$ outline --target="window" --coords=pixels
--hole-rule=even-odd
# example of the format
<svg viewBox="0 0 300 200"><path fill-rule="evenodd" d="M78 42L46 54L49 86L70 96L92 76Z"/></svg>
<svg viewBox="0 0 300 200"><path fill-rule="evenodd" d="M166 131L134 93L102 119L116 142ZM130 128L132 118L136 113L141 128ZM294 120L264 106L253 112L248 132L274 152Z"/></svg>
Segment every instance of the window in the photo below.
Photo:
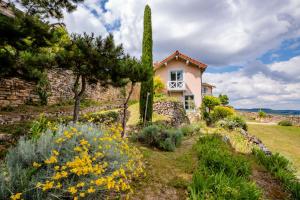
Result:
<svg viewBox="0 0 300 200"><path fill-rule="evenodd" d="M175 71L170 71L170 80L173 81L183 81L183 70L173 70Z"/></svg>
<svg viewBox="0 0 300 200"><path fill-rule="evenodd" d="M202 88L202 93L205 93L203 94L207 93L207 88L205 87Z"/></svg>
<svg viewBox="0 0 300 200"><path fill-rule="evenodd" d="M186 110L193 110L195 109L194 96L195 95L186 95L184 101L184 106Z"/></svg>

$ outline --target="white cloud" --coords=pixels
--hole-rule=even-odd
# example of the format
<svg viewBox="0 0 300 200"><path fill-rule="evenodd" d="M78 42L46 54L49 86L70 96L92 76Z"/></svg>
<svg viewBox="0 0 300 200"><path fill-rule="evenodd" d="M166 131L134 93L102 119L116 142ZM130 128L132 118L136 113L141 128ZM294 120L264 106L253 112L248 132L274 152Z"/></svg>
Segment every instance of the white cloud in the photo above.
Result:
<svg viewBox="0 0 300 200"><path fill-rule="evenodd" d="M101 16L103 12L99 6L98 4L98 0L88 0L83 4L79 4L77 8L74 12L70 13L64 13L64 17L65 16L63 20L66 25L69 32L76 33L81 33L85 32L90 33L94 33L97 35L106 35L107 33L104 23ZM92 10L98 14L96 15L91 12Z"/></svg>
<svg viewBox="0 0 300 200"><path fill-rule="evenodd" d="M104 25L113 23L119 19L121 25L118 29L113 31L116 40L124 45L126 51L138 57L141 53L141 48L143 25L143 13L145 4L149 3L152 10L153 40L154 50L154 60L160 60L177 49L190 56L206 63L210 66L240 65L245 66L242 70L228 73L216 74L206 73L205 77L207 81L216 85L216 92L229 94L234 106L243 107L296 108L300 109L300 73L299 69L300 61L300 56L293 58L288 61L265 65L254 60L269 50L278 48L284 40L300 37L300 0L273 0L269 1L253 0L206 0L148 0L144 1L136 0L108 0L105 6L107 13L101 9L100 0L88 0L72 14L66 14L65 22L70 32L94 32L102 35L107 33ZM91 10L97 13L92 15Z"/></svg>
<svg viewBox="0 0 300 200"><path fill-rule="evenodd" d="M252 74L244 73L243 69L239 71L226 73L205 73L204 77L204 81L211 83L218 87L214 90L215 94L228 94L231 100L232 105L239 108L249 108L260 107L278 109L300 109L300 81L290 81L279 79L274 76L270 75L274 71L286 74L295 79L299 74L300 67L299 62L300 56L284 62L280 62L267 66L270 70L269 74L258 71Z"/></svg>
<svg viewBox="0 0 300 200"><path fill-rule="evenodd" d="M278 62L273 64L269 65L269 67L271 70L279 72L288 74L288 75L292 76L300 81L300 56L297 56L287 61Z"/></svg>

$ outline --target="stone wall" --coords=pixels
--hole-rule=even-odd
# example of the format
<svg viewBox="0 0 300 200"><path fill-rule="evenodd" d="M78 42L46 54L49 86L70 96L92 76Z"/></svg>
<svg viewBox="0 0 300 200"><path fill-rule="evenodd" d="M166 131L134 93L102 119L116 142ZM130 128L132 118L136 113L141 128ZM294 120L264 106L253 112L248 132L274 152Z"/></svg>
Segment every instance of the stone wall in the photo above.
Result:
<svg viewBox="0 0 300 200"><path fill-rule="evenodd" d="M181 102L165 101L167 102L164 101L160 102L155 102L153 105L153 111L161 115L163 115L169 117L171 121L171 125L175 127L177 127L183 124L188 124L189 122L189 120L187 116L184 108L182 103Z"/></svg>
<svg viewBox="0 0 300 200"><path fill-rule="evenodd" d="M35 83L33 82L24 81L24 80L17 78L13 78L11 79L5 79L0 81L0 108L3 107L12 106L10 107L15 107L19 105L25 104L29 102L35 102L33 103L39 102L39 98L35 91Z"/></svg>
<svg viewBox="0 0 300 200"><path fill-rule="evenodd" d="M0 84L0 108L9 106L14 107L25 104L34 104L39 102L39 97L36 92L36 83L27 81L17 78L12 78L10 79L1 79ZM48 99L49 104L54 104L59 102L68 100L72 99L74 95L72 89L75 79L71 71L61 70L50 70L48 73L48 79L50 84L49 93L50 95ZM121 93L119 88L115 88L111 87L105 88L96 83L92 85L88 85L86 90L85 97L91 99L98 101L118 101L122 99ZM139 86L137 86L131 99L137 99L139 95Z"/></svg>

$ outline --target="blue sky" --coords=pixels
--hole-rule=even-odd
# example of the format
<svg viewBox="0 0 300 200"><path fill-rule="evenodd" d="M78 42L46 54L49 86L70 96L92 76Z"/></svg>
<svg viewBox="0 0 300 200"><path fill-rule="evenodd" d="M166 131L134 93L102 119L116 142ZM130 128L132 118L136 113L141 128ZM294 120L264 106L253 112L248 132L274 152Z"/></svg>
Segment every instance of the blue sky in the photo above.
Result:
<svg viewBox="0 0 300 200"><path fill-rule="evenodd" d="M300 0L294 0L223 0L185 0L153 0L149 1L137 0L86 0L75 12L65 15L64 21L69 31L80 33L86 32L104 36L112 32L117 42L122 43L127 52L139 58L141 53L141 46L143 26L143 14L144 6L148 3L152 10L154 60L159 61L176 50L180 51L207 64L208 68L203 77L204 81L216 85L215 94L224 93L229 95L233 106L241 108L266 107L276 109L300 109Z"/></svg>

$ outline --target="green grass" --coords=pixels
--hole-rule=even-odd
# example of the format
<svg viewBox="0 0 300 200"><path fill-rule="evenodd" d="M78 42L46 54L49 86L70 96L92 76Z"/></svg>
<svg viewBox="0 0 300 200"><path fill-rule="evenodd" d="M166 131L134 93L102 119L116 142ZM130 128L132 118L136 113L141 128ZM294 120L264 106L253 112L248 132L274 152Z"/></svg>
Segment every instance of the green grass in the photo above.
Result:
<svg viewBox="0 0 300 200"><path fill-rule="evenodd" d="M290 160L293 164L297 171L297 176L300 177L300 128L298 127L292 127L264 125L249 124L249 130L250 134L258 136L269 149L274 152L277 152L283 155Z"/></svg>
<svg viewBox="0 0 300 200"><path fill-rule="evenodd" d="M127 124L129 126L137 125L138 124L140 119L139 118L139 103L135 103L133 104L128 107L128 112L129 110L130 114ZM152 121L154 122L158 121L162 121L169 120L169 117L161 115L155 112L153 112L153 117Z"/></svg>
<svg viewBox="0 0 300 200"><path fill-rule="evenodd" d="M144 146L139 143L133 143L133 145L137 145L142 152L144 156L144 160L146 164L146 176L142 182L137 182L134 188L135 193L133 199L187 199L187 187L192 179L192 174L195 170L197 166L197 157L195 152L192 147L196 142L199 135L184 139L182 145L173 152L167 152L158 150Z"/></svg>

